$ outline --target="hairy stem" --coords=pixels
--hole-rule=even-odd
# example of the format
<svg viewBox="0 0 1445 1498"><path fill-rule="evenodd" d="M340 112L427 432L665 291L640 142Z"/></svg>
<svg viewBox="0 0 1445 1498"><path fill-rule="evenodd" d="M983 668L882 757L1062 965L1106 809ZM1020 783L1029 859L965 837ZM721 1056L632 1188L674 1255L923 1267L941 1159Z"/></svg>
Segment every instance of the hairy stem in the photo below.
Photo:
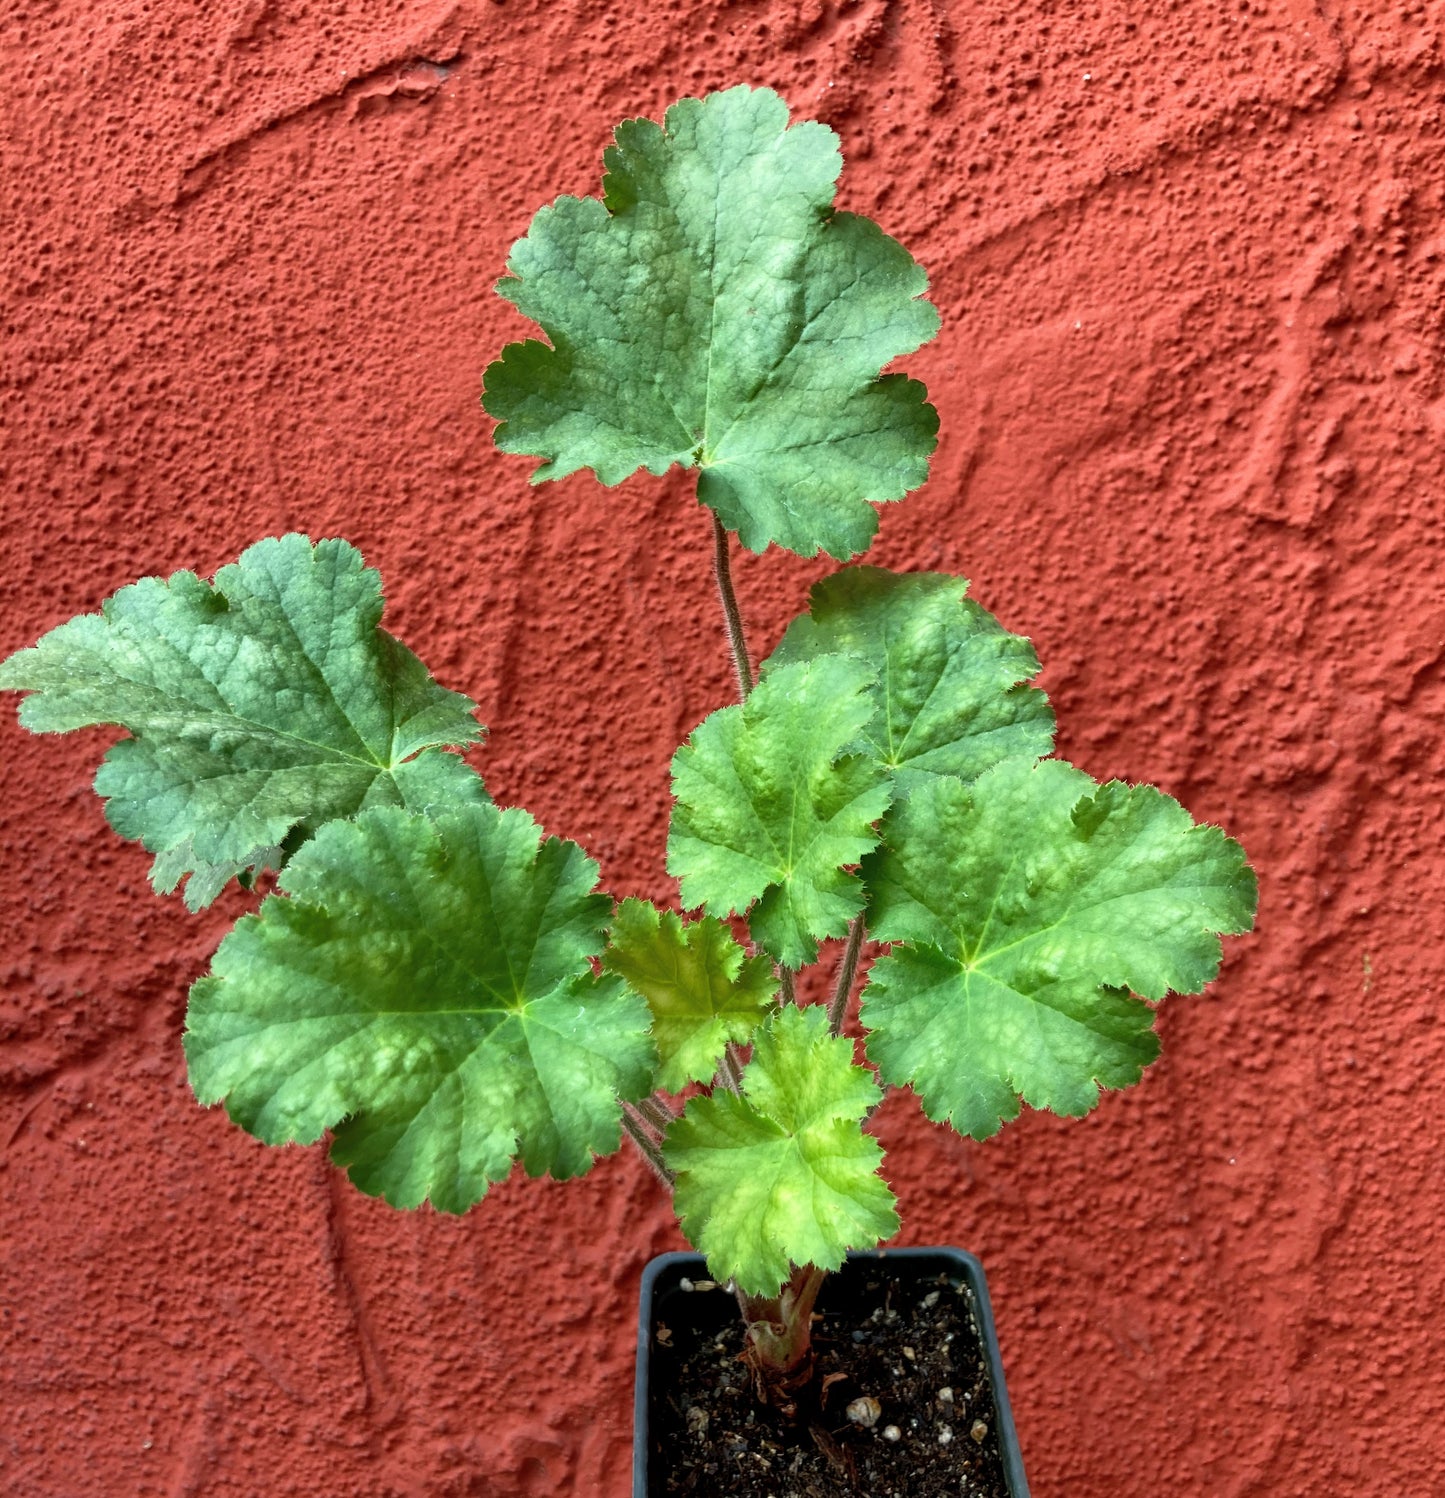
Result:
<svg viewBox="0 0 1445 1498"><path fill-rule="evenodd" d="M736 1094L741 1094L742 1062L739 1050L735 1043L727 1042L719 1067L719 1077L723 1084Z"/></svg>
<svg viewBox="0 0 1445 1498"><path fill-rule="evenodd" d="M745 701L753 687L752 670L745 637L742 618L732 583L729 552L729 533L719 518L714 513L714 571L727 627L730 645L738 682L740 699Z"/></svg>
<svg viewBox="0 0 1445 1498"><path fill-rule="evenodd" d="M660 1133L664 1133L677 1116L667 1104L654 1095L640 1100L633 1105L640 1117Z"/></svg>
<svg viewBox="0 0 1445 1498"><path fill-rule="evenodd" d="M796 1006L797 1000L793 970L779 964L776 969L781 991L783 1004Z"/></svg>
<svg viewBox="0 0 1445 1498"><path fill-rule="evenodd" d="M860 912L849 925L847 943L838 972L835 991L829 1006L829 1031L834 1036L841 1034L864 940L866 936L865 915Z"/></svg>
<svg viewBox="0 0 1445 1498"><path fill-rule="evenodd" d="M725 619L741 700L746 701L753 687L753 677L742 617L731 579L729 532L714 512L713 517L715 577ZM742 1063L736 1046L729 1043L719 1070L722 1081L735 1092L740 1092ZM785 1002L795 1002L791 972L779 966L778 973Z"/></svg>
<svg viewBox="0 0 1445 1498"><path fill-rule="evenodd" d="M623 1127L659 1180L667 1190L672 1191L676 1178L666 1165L659 1146L647 1133L634 1113L624 1104L621 1115Z"/></svg>

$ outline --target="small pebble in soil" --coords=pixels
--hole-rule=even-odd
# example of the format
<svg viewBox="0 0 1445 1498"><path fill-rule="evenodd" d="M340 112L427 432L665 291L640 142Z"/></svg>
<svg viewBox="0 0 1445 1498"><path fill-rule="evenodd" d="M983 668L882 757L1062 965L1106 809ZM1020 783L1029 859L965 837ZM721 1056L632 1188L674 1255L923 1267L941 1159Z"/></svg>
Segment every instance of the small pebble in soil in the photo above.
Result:
<svg viewBox="0 0 1445 1498"><path fill-rule="evenodd" d="M976 1420L971 1427L970 1434L973 1440L981 1445L988 1436L988 1425L982 1420Z"/></svg>
<svg viewBox="0 0 1445 1498"><path fill-rule="evenodd" d="M946 1445L950 1444L953 1438L953 1432L949 1426L945 1425L939 1429L937 1440L940 1445Z"/></svg>
<svg viewBox="0 0 1445 1498"><path fill-rule="evenodd" d="M940 1388L937 1394L937 1399L940 1404L947 1405L952 1405L954 1402L954 1390L949 1386L945 1386Z"/></svg>
<svg viewBox="0 0 1445 1498"><path fill-rule="evenodd" d="M862 1396L850 1402L846 1409L847 1418L852 1422L865 1428L871 1428L875 1426L881 1414L881 1406L878 1400L870 1396Z"/></svg>
<svg viewBox="0 0 1445 1498"><path fill-rule="evenodd" d="M896 1442L900 1440L901 1436L901 1431L898 1426L891 1424L884 1427L881 1432L883 1438L891 1442Z"/></svg>

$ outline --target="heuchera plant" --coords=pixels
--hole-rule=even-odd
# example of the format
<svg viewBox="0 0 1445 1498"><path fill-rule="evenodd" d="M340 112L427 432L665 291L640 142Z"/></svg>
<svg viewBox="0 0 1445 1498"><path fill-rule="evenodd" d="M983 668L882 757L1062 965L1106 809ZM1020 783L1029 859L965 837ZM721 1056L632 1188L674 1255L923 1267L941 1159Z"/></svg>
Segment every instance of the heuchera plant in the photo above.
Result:
<svg viewBox="0 0 1445 1498"><path fill-rule="evenodd" d="M469 700L436 684L420 661L381 627L381 581L344 540L263 539L208 583L190 572L142 580L3 663L0 686L27 692L20 719L36 732L123 726L95 781L113 828L155 854L151 882L195 909L273 869L277 891L236 924L191 992L185 1046L193 1090L262 1141L313 1143L330 1130L332 1157L361 1189L399 1206L465 1212L520 1161L528 1175L578 1176L628 1135L670 1189L686 1236L739 1295L759 1390L785 1407L809 1374L809 1317L824 1273L899 1229L880 1146L865 1125L888 1089L914 1089L928 1117L983 1140L1027 1105L1076 1116L1138 1077L1159 1052L1151 1000L1201 990L1219 967L1220 935L1250 928L1256 888L1239 846L1154 788L1100 783L1051 755L1053 722L1031 648L968 598L963 578L849 566L823 579L755 680L729 572L729 543L846 559L866 549L878 524L874 507L923 483L938 424L920 383L880 369L934 336L923 270L870 220L831 207L842 158L830 129L797 123L772 91L735 88L617 128L600 199L563 197L538 213L497 289L547 335L508 347L487 372L484 401L502 450L542 457L534 482L589 469L606 485L683 465L714 520L716 576L742 701L707 716L675 755L667 865L686 913L597 891L598 867L573 841L546 837L524 810L498 808L460 753L482 737ZM827 1004L799 1004L795 981L828 937L846 939ZM843 1026L865 942L881 944L860 999L864 1064Z"/></svg>

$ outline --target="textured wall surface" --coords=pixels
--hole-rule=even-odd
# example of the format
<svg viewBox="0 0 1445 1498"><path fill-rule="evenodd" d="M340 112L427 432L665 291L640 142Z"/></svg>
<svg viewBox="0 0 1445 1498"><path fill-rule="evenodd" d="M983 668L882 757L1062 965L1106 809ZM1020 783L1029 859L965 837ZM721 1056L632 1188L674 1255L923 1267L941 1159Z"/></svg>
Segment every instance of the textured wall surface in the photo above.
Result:
<svg viewBox="0 0 1445 1498"><path fill-rule="evenodd" d="M664 5L575 0L9 0L0 22L1 654L147 572L217 568L259 535L289 528L352 538L388 580L388 625L480 707L492 737L477 759L493 789L599 856L610 889L662 898L668 759L679 738L731 693L703 515L677 476L604 491L585 475L532 491L527 461L496 455L477 401L482 366L524 325L490 290L533 209L561 191L594 192L611 124L713 86L764 82L844 138L843 205L878 216L929 268L945 329L907 368L930 384L944 434L928 487L885 512L874 561L967 573L980 600L1040 649L1066 755L1093 773L1156 781L1243 840L1262 876L1261 920L1207 996L1164 1006L1164 1060L1081 1123L1030 1114L984 1146L935 1132L901 1099L882 1115L909 1242L958 1242L987 1262L1026 1460L1039 1498L1441 1493L1445 1488L1439 1096L1445 1091L1441 878L1445 625L1445 61L1440 0L1108 0L762 0ZM244 900L238 893L196 919L146 889L147 855L110 835L88 783L107 736L31 740L4 705L0 748L0 1487L17 1498L624 1494L627 1485L633 1301L644 1259L680 1241L660 1192L629 1153L568 1186L510 1181L464 1220L395 1212L354 1192L313 1150L267 1150L190 1100L179 1046L185 989ZM756 644L770 646L828 564L773 554L739 563L739 588Z"/></svg>

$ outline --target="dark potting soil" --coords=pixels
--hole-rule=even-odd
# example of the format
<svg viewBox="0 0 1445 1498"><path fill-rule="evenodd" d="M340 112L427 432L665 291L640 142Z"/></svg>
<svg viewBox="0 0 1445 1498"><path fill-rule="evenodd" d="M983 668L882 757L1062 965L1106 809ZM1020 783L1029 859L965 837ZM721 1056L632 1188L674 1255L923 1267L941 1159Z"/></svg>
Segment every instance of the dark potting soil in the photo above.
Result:
<svg viewBox="0 0 1445 1498"><path fill-rule="evenodd" d="M896 1262L851 1262L825 1282L813 1331L817 1370L811 1402L792 1423L757 1402L742 1356L743 1330L733 1296L703 1280L691 1293L674 1293L658 1306L650 1391L649 1498L930 1498L1009 1498L996 1439L993 1401L967 1285L936 1267Z"/></svg>

